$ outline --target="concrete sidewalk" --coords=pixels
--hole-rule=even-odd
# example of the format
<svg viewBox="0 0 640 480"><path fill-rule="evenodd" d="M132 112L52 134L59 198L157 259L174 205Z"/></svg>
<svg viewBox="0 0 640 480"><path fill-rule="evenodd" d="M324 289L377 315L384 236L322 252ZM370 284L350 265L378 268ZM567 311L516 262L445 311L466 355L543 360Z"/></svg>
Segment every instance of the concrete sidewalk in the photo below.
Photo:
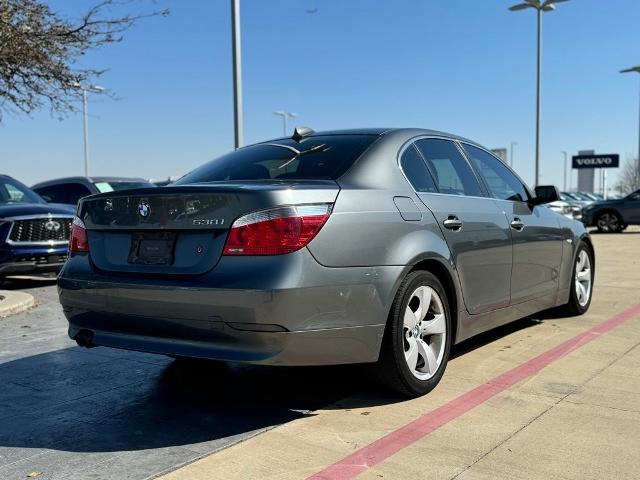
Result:
<svg viewBox="0 0 640 480"><path fill-rule="evenodd" d="M458 417L359 475L363 479L397 478L472 479L637 479L640 468L640 316L636 316ZM639 303L640 263L637 252L640 234L637 230L618 235L593 235L597 256L597 271L593 303L588 314L581 317L522 321L458 347L441 383L432 394L410 401L367 395L354 396L205 458L165 476L165 480L214 479L299 479L311 476L348 455L476 387Z"/></svg>
<svg viewBox="0 0 640 480"><path fill-rule="evenodd" d="M27 293L16 291L0 290L0 319L14 314L20 313L34 306L36 304L33 296Z"/></svg>

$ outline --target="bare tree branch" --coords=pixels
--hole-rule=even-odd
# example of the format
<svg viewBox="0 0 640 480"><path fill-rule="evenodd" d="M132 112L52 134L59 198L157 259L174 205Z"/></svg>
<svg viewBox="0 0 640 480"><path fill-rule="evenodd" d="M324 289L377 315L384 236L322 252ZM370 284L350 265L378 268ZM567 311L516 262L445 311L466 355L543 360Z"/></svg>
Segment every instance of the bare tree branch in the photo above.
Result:
<svg viewBox="0 0 640 480"><path fill-rule="evenodd" d="M155 10L147 13L119 15L116 11L134 4L136 0L103 0L93 6L78 20L68 20L52 10L41 0L0 0L0 123L7 112L28 114L47 106L52 113L66 113L73 110L81 95L78 85L92 83L105 70L77 67L78 60L90 50L121 41L124 33L138 21L145 18L168 15L168 10Z"/></svg>
<svg viewBox="0 0 640 480"><path fill-rule="evenodd" d="M622 167L617 184L615 185L615 189L622 195L627 195L639 189L640 189L640 166L636 158L628 161Z"/></svg>

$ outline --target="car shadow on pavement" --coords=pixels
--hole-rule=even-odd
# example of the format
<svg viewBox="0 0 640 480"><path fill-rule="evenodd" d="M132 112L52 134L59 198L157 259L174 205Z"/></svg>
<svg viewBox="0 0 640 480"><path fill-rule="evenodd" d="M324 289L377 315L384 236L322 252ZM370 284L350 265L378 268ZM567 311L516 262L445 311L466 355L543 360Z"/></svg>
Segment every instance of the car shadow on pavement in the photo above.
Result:
<svg viewBox="0 0 640 480"><path fill-rule="evenodd" d="M20 290L44 287L54 285L56 282L56 277L48 277L44 276L40 277L24 276L18 277L10 277L0 278L0 290Z"/></svg>
<svg viewBox="0 0 640 480"><path fill-rule="evenodd" d="M209 451L251 434L310 414L314 410L351 394L359 386L352 373L356 367L287 368L229 365L212 362L180 362L166 357L96 348L89 351L73 347L9 361L0 365L0 461L5 447L58 450L74 452L107 452L141 450L188 445L191 450Z"/></svg>
<svg viewBox="0 0 640 480"><path fill-rule="evenodd" d="M615 237L621 235L627 236L630 235L640 235L640 231L636 230L630 231L617 232L615 233L601 232L597 230L593 230L589 231L590 236L591 235L604 236L610 236Z"/></svg>
<svg viewBox="0 0 640 480"><path fill-rule="evenodd" d="M402 397L387 392L365 366L310 367L278 367L250 366L202 361L178 361L162 356L115 350L100 347L88 350L73 347L9 361L0 365L0 461L6 448L10 449L13 460L36 449L76 452L110 452L139 451L169 447L186 447L197 452L208 453L264 430L313 413L318 408L333 409L364 408L402 401ZM538 320L524 319L478 336L454 347L454 358L515 332L538 324Z"/></svg>

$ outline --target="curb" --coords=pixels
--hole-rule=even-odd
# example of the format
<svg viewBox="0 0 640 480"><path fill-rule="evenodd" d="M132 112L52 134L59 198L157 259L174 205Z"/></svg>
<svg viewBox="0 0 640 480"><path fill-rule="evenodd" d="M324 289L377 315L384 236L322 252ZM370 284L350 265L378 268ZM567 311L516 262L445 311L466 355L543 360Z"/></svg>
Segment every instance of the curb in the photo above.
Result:
<svg viewBox="0 0 640 480"><path fill-rule="evenodd" d="M0 318L2 318L25 311L34 306L35 301L33 296L24 292L0 290Z"/></svg>

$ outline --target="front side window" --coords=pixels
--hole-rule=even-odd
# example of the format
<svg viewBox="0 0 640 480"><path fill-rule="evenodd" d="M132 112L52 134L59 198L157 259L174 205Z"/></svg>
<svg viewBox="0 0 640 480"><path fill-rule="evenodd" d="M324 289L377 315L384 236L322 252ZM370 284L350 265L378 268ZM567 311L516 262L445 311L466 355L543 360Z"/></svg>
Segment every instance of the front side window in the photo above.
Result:
<svg viewBox="0 0 640 480"><path fill-rule="evenodd" d="M406 148L401 157L401 166L403 171L416 192L427 193L433 193L437 191L434 181L424 161L413 144Z"/></svg>
<svg viewBox="0 0 640 480"><path fill-rule="evenodd" d="M436 184L439 192L446 194L474 196L484 196L477 179L473 171L454 143L448 140L440 139L422 139L416 141L416 145L429 165L435 177Z"/></svg>
<svg viewBox="0 0 640 480"><path fill-rule="evenodd" d="M484 178L490 191L495 198L504 200L524 202L529 200L529 196L526 189L522 183L499 159L479 148L465 144L464 148L471 160Z"/></svg>
<svg viewBox="0 0 640 480"><path fill-rule="evenodd" d="M297 142L291 139L282 139L270 144L258 144L242 148L207 163L181 178L175 184L179 185L184 184L222 181L273 180L336 179L342 175L379 136L373 135L313 135Z"/></svg>

